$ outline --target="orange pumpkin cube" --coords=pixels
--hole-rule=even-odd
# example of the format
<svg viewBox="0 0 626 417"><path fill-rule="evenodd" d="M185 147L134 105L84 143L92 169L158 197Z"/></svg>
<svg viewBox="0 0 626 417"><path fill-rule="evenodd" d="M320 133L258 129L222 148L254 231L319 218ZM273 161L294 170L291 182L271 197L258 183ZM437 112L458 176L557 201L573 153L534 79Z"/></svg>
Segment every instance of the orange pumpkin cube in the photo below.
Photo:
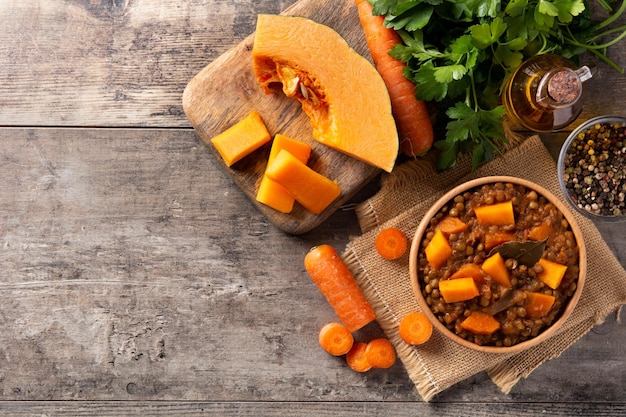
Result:
<svg viewBox="0 0 626 417"><path fill-rule="evenodd" d="M283 213L290 213L293 208L295 200L293 196L281 185L264 174L257 191L256 200L277 210ZM282 148L288 151L299 160L306 164L310 156L311 148L308 144L295 140L283 135L277 134L274 138L270 152L267 165L269 167L275 159Z"/></svg>
<svg viewBox="0 0 626 417"><path fill-rule="evenodd" d="M537 319L545 316L550 310L554 304L555 300L554 296L546 294L534 292L528 292L525 302L525 308L527 313L527 317L531 319Z"/></svg>
<svg viewBox="0 0 626 417"><path fill-rule="evenodd" d="M504 260L500 253L497 252L485 260L482 265L481 268L484 272L491 276L493 280L504 287L508 288L511 287L510 275L508 270L505 265Z"/></svg>
<svg viewBox="0 0 626 417"><path fill-rule="evenodd" d="M454 279L470 277L474 279L478 283L484 282L484 277L481 271L481 267L476 264L472 263L468 263L463 265L456 271L450 276L450 279Z"/></svg>
<svg viewBox="0 0 626 417"><path fill-rule="evenodd" d="M479 291L474 279L470 277L463 278L443 280L439 282L439 290L446 303L451 303L469 300L479 295Z"/></svg>
<svg viewBox="0 0 626 417"><path fill-rule="evenodd" d="M567 270L567 266L559 263L542 258L537 262L543 268L542 272L538 274L538 277L548 286L553 289L558 288Z"/></svg>
<svg viewBox="0 0 626 417"><path fill-rule="evenodd" d="M500 323L492 316L488 314L478 311L474 311L461 323L461 327L470 332L477 334L481 334L488 335L493 333L500 328Z"/></svg>
<svg viewBox="0 0 626 417"><path fill-rule="evenodd" d="M495 204L475 207L474 212L480 224L499 225L515 225L515 220L512 202L511 200Z"/></svg>
<svg viewBox="0 0 626 417"><path fill-rule="evenodd" d="M435 269L437 269L441 267L453 253L451 246L441 230L437 230L433 237L424 250L427 259L430 265Z"/></svg>
<svg viewBox="0 0 626 417"><path fill-rule="evenodd" d="M271 137L262 119L258 112L253 110L243 119L223 132L212 138L211 141L223 159L227 166L231 166L251 153L270 141Z"/></svg>
<svg viewBox="0 0 626 417"><path fill-rule="evenodd" d="M341 194L341 189L337 182L331 180L315 171L299 160L289 152L283 149L277 155L272 164L267 167L266 174L269 178L281 184L301 205L314 214L319 214Z"/></svg>

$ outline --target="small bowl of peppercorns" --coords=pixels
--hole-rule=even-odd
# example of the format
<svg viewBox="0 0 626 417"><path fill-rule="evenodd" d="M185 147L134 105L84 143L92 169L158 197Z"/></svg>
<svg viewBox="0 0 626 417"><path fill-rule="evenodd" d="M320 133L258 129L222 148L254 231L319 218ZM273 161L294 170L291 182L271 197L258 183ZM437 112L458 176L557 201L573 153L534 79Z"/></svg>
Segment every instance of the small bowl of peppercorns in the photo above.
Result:
<svg viewBox="0 0 626 417"><path fill-rule="evenodd" d="M558 172L561 188L566 199L579 212L592 220L613 221L626 221L626 117L616 116L600 116L588 120L579 126L568 136L561 149L558 162Z"/></svg>

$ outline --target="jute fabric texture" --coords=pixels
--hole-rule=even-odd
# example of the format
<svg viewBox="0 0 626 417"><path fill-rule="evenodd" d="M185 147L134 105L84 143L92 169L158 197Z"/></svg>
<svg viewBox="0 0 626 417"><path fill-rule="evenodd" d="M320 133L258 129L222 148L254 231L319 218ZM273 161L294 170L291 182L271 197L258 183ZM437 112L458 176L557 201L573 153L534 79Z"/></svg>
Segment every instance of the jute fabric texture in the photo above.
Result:
<svg viewBox="0 0 626 417"><path fill-rule="evenodd" d="M538 346L516 354L507 355L480 353L458 345L436 332L426 344L414 347L403 342L397 332L400 319L409 312L419 310L410 284L408 252L400 259L393 261L384 260L376 253L374 241L379 230L391 226L400 228L411 240L423 215L438 198L456 185L473 178L496 175L507 175L523 178L541 185L559 197L564 198L558 183L556 163L538 136L513 140L505 153L472 173L469 159L461 159L455 168L443 173L436 173L431 160L413 160L400 165L381 180L381 189L371 198L358 205L356 210L362 232L360 236L351 239L342 255L377 313L377 321L396 348L397 353L422 399L428 401L445 389L479 372L486 372L492 380L504 393L508 393L519 380L526 377L541 364L558 356L593 327L626 303L626 272L604 241L593 222L574 212L584 236L588 259L586 282L578 305L559 332Z"/></svg>

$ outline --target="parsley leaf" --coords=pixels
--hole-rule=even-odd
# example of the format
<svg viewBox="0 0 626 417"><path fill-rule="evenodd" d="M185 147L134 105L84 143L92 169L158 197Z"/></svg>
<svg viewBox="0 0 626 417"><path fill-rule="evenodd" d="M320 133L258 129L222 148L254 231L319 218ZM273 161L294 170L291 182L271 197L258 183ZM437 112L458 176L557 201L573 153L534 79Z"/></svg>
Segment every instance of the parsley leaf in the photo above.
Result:
<svg viewBox="0 0 626 417"><path fill-rule="evenodd" d="M406 63L405 76L416 83L417 98L435 102L444 110L446 133L445 138L435 142L434 147L439 150L437 166L441 170L453 167L459 154L471 154L473 168L483 162L490 161L499 151L501 145L507 141L502 124L505 110L499 101L507 79L523 61L535 55L551 52L571 58L588 51L619 71L624 71L606 56L606 48L626 36L626 25L608 29L609 25L626 11L626 0L614 11L610 4L615 0L598 0L610 15L606 20L597 24L592 24L587 0L368 0L373 6L373 14L385 16L385 24L400 33L402 42L391 50L390 54Z"/></svg>

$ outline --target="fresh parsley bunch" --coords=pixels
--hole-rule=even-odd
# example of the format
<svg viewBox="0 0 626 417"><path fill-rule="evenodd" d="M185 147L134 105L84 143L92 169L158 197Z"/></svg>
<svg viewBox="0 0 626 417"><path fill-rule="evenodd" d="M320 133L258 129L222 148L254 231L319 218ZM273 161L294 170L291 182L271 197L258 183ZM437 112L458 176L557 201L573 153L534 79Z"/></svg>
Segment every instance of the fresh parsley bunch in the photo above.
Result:
<svg viewBox="0 0 626 417"><path fill-rule="evenodd" d="M502 144L507 142L502 122L505 111L500 100L507 79L523 61L533 56L550 52L572 59L586 51L594 54L617 70L623 72L606 55L606 48L626 36L626 25L607 29L626 9L626 0L614 11L611 6L612 0L600 0L600 4L611 16L597 25L591 22L589 2L584 0L370 0L374 8L373 14L385 16L385 24L398 32L404 42L392 48L391 54L406 63L405 76L416 83L418 98L425 101L436 101L448 117L445 140L436 141L434 146L440 150L436 168L443 170L455 166L458 154L471 153L474 170L481 162L492 160ZM598 43L609 36L614 36L610 41Z"/></svg>

